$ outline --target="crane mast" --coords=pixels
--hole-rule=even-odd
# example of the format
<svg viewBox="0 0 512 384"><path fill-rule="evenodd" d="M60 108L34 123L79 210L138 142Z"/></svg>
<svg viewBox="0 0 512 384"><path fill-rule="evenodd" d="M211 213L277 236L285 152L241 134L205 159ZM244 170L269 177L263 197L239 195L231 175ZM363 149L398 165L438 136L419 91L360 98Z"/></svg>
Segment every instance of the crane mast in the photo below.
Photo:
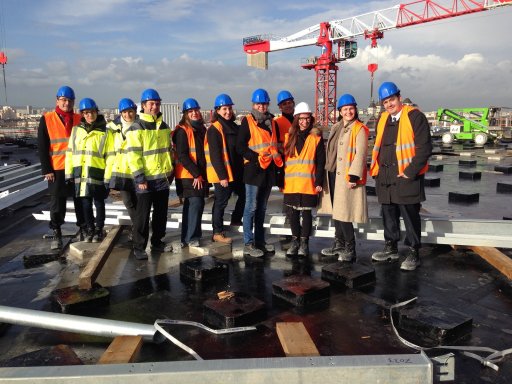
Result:
<svg viewBox="0 0 512 384"><path fill-rule="evenodd" d="M353 17L325 22L315 25L283 38L261 35L252 36L243 39L244 51L249 55L263 55L263 64L259 67L267 68L268 56L269 52L315 45L321 47L321 56L309 58L301 65L305 69L314 69L316 73L315 100L315 113L317 122L324 126L329 126L336 122L335 112L338 63L356 56L357 52L357 44L355 40L360 36L370 40L372 49L377 46L377 40L383 38L385 31L484 11L512 4L512 0L418 0L413 2L398 5L378 11L371 12Z"/></svg>

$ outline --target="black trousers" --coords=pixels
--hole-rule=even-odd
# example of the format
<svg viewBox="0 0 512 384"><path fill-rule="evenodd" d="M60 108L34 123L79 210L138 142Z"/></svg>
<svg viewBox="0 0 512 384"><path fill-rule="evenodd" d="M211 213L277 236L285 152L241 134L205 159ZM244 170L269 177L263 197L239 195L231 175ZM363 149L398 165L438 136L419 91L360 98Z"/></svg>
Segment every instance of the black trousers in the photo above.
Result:
<svg viewBox="0 0 512 384"><path fill-rule="evenodd" d="M304 237L306 238L310 236L312 228L312 210L297 210L289 207L290 217L290 223L292 234L292 236L299 237ZM301 226L300 218L302 215L302 224Z"/></svg>
<svg viewBox="0 0 512 384"><path fill-rule="evenodd" d="M153 206L153 211L151 223L152 236L150 242L155 243L160 240L165 236L167 220L169 189L157 191L151 191L144 193L137 193L136 218L133 228L133 248L143 250L146 248L149 238L149 223L151 208Z"/></svg>
<svg viewBox="0 0 512 384"><path fill-rule="evenodd" d="M349 242L355 240L354 229L352 222L345 222L333 219L335 228L335 238L339 240ZM330 191L331 201L332 207L334 204L335 185L336 177L336 172L330 172L329 170L328 175L329 187Z"/></svg>
<svg viewBox="0 0 512 384"><path fill-rule="evenodd" d="M49 227L52 229L60 229L61 225L63 225L65 221L67 197L65 196L58 196L52 194L50 197L50 220ZM80 227L85 226L85 219L81 202L79 197L73 197L76 219L76 225Z"/></svg>
<svg viewBox="0 0 512 384"><path fill-rule="evenodd" d="M245 205L246 194L245 193L245 184L240 181L234 181L230 186L233 193L237 195L237 200L235 204L234 210L232 211L231 218L231 223L238 223L242 222Z"/></svg>
<svg viewBox="0 0 512 384"><path fill-rule="evenodd" d="M137 195L135 191L126 191L122 190L120 192L122 200L126 208L131 220L133 225L136 219L136 211L137 199Z"/></svg>
<svg viewBox="0 0 512 384"><path fill-rule="evenodd" d="M80 197L80 199L82 206L85 220L85 224L88 230L92 230L95 228L99 229L103 229L105 220L105 198L87 197ZM93 208L93 203L96 209L96 217L94 217Z"/></svg>
<svg viewBox="0 0 512 384"><path fill-rule="evenodd" d="M415 204L382 204L382 212L384 228L384 237L386 241L397 242L400 240L400 215L403 218L406 231L406 237L404 241L404 244L414 248L421 248L421 226L420 211L421 203Z"/></svg>

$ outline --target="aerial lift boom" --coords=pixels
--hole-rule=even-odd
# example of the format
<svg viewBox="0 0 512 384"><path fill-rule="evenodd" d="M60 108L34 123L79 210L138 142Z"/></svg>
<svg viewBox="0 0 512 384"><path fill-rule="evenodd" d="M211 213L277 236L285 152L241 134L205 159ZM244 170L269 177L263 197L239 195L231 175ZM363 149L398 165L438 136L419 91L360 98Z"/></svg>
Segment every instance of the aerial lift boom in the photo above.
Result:
<svg viewBox="0 0 512 384"><path fill-rule="evenodd" d="M484 11L512 4L512 0L419 0L409 3L401 4L385 9L353 17L325 22L315 25L283 38L278 38L265 35L259 35L243 38L244 51L249 55L263 55L263 68L267 69L268 53L281 50L315 45L321 47L321 55L307 61L302 67L306 69L314 69L316 74L315 113L317 121L324 126L328 126L336 122L335 112L338 63L356 56L357 50L355 39L362 36L366 39L370 39L372 48L377 46L377 40L383 38L384 31ZM248 57L249 64L252 62Z"/></svg>

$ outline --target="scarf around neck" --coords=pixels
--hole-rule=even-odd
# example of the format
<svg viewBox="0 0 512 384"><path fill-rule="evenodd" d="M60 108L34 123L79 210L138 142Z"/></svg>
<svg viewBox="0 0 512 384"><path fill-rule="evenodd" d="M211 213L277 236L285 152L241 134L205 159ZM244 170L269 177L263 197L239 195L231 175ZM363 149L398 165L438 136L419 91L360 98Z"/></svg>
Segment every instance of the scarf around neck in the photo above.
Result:
<svg viewBox="0 0 512 384"><path fill-rule="evenodd" d="M74 114L73 111L68 112L62 111L57 105L56 107L56 113L63 119L65 127L67 130L71 131L71 130L73 126L73 118Z"/></svg>

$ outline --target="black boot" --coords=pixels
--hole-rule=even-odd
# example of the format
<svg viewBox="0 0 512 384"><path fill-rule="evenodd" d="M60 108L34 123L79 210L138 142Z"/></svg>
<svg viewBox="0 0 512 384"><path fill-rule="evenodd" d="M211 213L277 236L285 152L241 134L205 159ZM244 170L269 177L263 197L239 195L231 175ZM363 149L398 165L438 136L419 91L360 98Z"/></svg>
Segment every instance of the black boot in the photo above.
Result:
<svg viewBox="0 0 512 384"><path fill-rule="evenodd" d="M337 238L335 238L335 240L332 246L332 247L321 249L321 254L325 256L335 256L341 253L345 247L345 241L341 239Z"/></svg>
<svg viewBox="0 0 512 384"><path fill-rule="evenodd" d="M307 237L301 237L300 239L300 243L297 255L300 256L305 257L309 255L309 245L308 247L309 238Z"/></svg>
<svg viewBox="0 0 512 384"><path fill-rule="evenodd" d="M418 248L410 247L407 255L405 260L402 263L400 268L403 270L412 271L416 269L420 264L419 252Z"/></svg>
<svg viewBox="0 0 512 384"><path fill-rule="evenodd" d="M286 253L287 256L295 256L298 254L299 246L299 241L297 237L298 236L292 236L292 239L291 244Z"/></svg>
<svg viewBox="0 0 512 384"><path fill-rule="evenodd" d="M92 237L92 242L96 243L101 242L102 242L104 237L103 228L96 228L94 232L93 239Z"/></svg>
<svg viewBox="0 0 512 384"><path fill-rule="evenodd" d="M341 261L350 262L354 261L356 257L355 244L355 239L352 239L352 240L345 242L345 246L343 250L339 255L338 260Z"/></svg>
<svg viewBox="0 0 512 384"><path fill-rule="evenodd" d="M87 231L85 238L85 241L89 243L91 243L93 239L95 233L95 229L93 228L88 228Z"/></svg>
<svg viewBox="0 0 512 384"><path fill-rule="evenodd" d="M53 230L53 238L51 244L51 248L52 250L57 249L61 249L63 244L62 240L62 236L61 229L59 228Z"/></svg>
<svg viewBox="0 0 512 384"><path fill-rule="evenodd" d="M386 241L383 251L379 251L372 254L372 260L375 261L379 261L398 260L399 256L398 252L397 243L392 241Z"/></svg>
<svg viewBox="0 0 512 384"><path fill-rule="evenodd" d="M82 242L84 241L87 233L87 231L86 227L81 227L83 226L79 227L79 230L77 234L77 241Z"/></svg>

